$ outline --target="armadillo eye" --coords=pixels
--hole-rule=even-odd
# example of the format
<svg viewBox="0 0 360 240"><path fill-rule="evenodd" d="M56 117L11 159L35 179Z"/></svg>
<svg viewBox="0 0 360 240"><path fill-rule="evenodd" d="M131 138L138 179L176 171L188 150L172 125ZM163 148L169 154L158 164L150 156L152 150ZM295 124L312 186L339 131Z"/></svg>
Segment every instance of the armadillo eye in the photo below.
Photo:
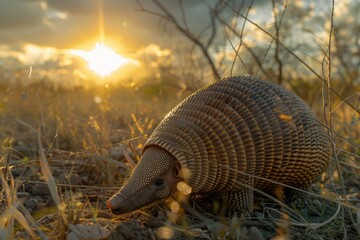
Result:
<svg viewBox="0 0 360 240"><path fill-rule="evenodd" d="M180 171L181 167L179 163L178 162L174 165L173 170L173 174L176 178L180 177Z"/></svg>
<svg viewBox="0 0 360 240"><path fill-rule="evenodd" d="M175 166L174 170L174 174L177 178L179 175L179 171Z"/></svg>
<svg viewBox="0 0 360 240"><path fill-rule="evenodd" d="M163 185L164 184L164 180L161 178L159 178L155 180L155 185L159 187Z"/></svg>

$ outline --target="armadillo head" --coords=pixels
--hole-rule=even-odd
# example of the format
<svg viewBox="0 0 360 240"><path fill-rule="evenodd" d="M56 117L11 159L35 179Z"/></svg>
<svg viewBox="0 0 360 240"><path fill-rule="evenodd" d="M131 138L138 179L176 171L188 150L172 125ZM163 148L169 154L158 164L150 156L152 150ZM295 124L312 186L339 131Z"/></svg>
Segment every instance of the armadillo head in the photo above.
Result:
<svg viewBox="0 0 360 240"><path fill-rule="evenodd" d="M148 205L154 202L168 198L172 193L176 191L176 184L183 179L180 176L180 165L173 155L160 147L150 146L144 152L138 164L135 168L129 179L117 194L107 201L107 205L113 213L118 214L128 213Z"/></svg>

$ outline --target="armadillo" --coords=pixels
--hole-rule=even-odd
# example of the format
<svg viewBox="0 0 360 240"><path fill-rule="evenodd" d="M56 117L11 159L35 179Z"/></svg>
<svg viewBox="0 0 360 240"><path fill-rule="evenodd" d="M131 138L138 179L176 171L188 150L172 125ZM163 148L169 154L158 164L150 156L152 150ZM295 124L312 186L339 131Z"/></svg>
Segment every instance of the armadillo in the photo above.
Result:
<svg viewBox="0 0 360 240"><path fill-rule="evenodd" d="M167 114L146 141L140 161L121 190L107 201L107 205L115 215L127 213L167 198L179 190L179 183L185 183L192 194L201 195L221 194L231 208L241 211L252 211L255 188L269 193L280 184L301 188L308 185L327 168L331 157L330 141L327 134L309 107L300 97L278 85L250 76L242 77L230 77L208 85L189 96Z"/></svg>

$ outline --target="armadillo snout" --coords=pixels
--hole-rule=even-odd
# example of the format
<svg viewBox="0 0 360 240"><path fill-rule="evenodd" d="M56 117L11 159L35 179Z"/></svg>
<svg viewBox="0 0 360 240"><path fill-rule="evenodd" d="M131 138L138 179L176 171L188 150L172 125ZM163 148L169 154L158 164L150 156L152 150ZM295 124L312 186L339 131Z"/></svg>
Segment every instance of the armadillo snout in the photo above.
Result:
<svg viewBox="0 0 360 240"><path fill-rule="evenodd" d="M128 209L126 209L130 207L130 205L126 203L126 199L124 198L119 194L118 194L116 195L115 195L110 199L106 202L107 207L110 209L113 214L121 214L126 213L132 211Z"/></svg>
<svg viewBox="0 0 360 240"><path fill-rule="evenodd" d="M118 193L108 200L106 203L107 206L113 214L119 215L131 212L136 210L142 207L143 203L135 200L133 202L131 199L127 199L123 197L121 193Z"/></svg>

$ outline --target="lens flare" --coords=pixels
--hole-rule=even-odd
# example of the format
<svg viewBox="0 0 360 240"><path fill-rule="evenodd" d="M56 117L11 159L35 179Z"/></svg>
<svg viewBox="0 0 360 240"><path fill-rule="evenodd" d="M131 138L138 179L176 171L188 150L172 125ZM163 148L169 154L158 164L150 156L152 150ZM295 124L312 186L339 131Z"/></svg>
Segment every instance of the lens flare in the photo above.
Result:
<svg viewBox="0 0 360 240"><path fill-rule="evenodd" d="M74 55L79 56L87 61L90 69L96 73L103 77L110 74L125 64L131 62L131 60L120 55L115 52L111 49L107 47L102 43L97 43L94 49L90 51L74 50L69 51Z"/></svg>

